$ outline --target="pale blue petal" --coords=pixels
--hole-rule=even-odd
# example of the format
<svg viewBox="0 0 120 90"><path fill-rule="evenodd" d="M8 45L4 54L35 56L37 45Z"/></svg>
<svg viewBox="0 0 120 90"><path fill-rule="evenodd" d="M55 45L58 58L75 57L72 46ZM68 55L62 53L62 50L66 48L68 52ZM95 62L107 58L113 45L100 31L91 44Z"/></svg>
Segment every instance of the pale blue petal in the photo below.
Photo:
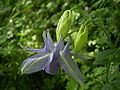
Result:
<svg viewBox="0 0 120 90"><path fill-rule="evenodd" d="M31 52L35 52L42 53L44 50L44 48L40 49L36 49L28 48L26 49Z"/></svg>
<svg viewBox="0 0 120 90"><path fill-rule="evenodd" d="M52 39L48 31L47 33L48 44L49 46L51 51L53 51L54 47L54 44Z"/></svg>
<svg viewBox="0 0 120 90"><path fill-rule="evenodd" d="M28 48L25 47L20 44L20 47L31 52L43 52L44 50L44 48L40 49L36 49Z"/></svg>
<svg viewBox="0 0 120 90"><path fill-rule="evenodd" d="M52 51L54 48L54 44L52 39L48 31L47 33L46 32L45 30L43 33L43 37L45 45L44 48L40 49L35 49L27 48L28 51L33 52L37 52L41 53L47 51ZM46 33L47 35L47 36L46 38Z"/></svg>
<svg viewBox="0 0 120 90"><path fill-rule="evenodd" d="M68 41L63 50L64 53L69 53L69 48L71 41L70 37L69 36Z"/></svg>
<svg viewBox="0 0 120 90"><path fill-rule="evenodd" d="M52 61L46 68L45 71L48 73L52 74L56 74L58 71L59 67L57 66L59 66L58 62L60 57L60 53L59 55L60 50L63 50L64 46L64 44L62 40L62 38L61 36L57 43L51 55L52 58L53 56Z"/></svg>
<svg viewBox="0 0 120 90"><path fill-rule="evenodd" d="M84 83L84 78L79 69L77 65L72 58L71 54L70 53L69 48L71 40L70 38L69 38L67 43L63 50L63 51L60 52L61 58L59 61L64 71L69 75L75 80L79 83Z"/></svg>
<svg viewBox="0 0 120 90"><path fill-rule="evenodd" d="M25 60L22 64L21 69L21 73L24 74L32 73L37 72L44 69L47 65L48 67L48 64L50 64L52 59L49 59L53 57L50 57L50 53L46 53L44 52L41 54L37 54Z"/></svg>
<svg viewBox="0 0 120 90"><path fill-rule="evenodd" d="M84 83L84 79L83 75L82 75L80 70L79 69L77 65L71 57L70 54L66 54L62 52L60 52L61 58L63 59L59 60L59 61L64 71L69 75L76 81L80 84L82 83L83 84Z"/></svg>
<svg viewBox="0 0 120 90"><path fill-rule="evenodd" d="M59 53L60 50L63 50L64 46L64 43L61 36L60 37L55 47L54 52Z"/></svg>
<svg viewBox="0 0 120 90"><path fill-rule="evenodd" d="M92 58L89 57L79 53L75 53L74 51L70 51L70 54L76 57L76 58L80 58L81 60L85 61Z"/></svg>
<svg viewBox="0 0 120 90"><path fill-rule="evenodd" d="M52 58L53 56L53 59L51 63L45 68L45 71L50 74L57 74L59 69L59 65L58 61L59 57L56 57L53 52L51 55Z"/></svg>
<svg viewBox="0 0 120 90"><path fill-rule="evenodd" d="M44 47L44 51L50 51L50 48L48 42L49 44L48 39L46 36L46 35L47 34L45 30L42 35L44 40L45 46Z"/></svg>

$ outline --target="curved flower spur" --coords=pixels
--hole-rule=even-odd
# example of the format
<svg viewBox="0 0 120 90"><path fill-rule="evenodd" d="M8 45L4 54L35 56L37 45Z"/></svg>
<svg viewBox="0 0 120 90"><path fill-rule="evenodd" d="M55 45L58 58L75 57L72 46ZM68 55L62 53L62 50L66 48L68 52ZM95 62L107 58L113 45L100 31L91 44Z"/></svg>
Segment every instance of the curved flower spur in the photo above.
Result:
<svg viewBox="0 0 120 90"><path fill-rule="evenodd" d="M54 46L53 40L52 40L50 35L49 32L43 32L43 37L45 45L44 48L40 49L28 49L29 51L34 52L38 52L38 54L36 54L30 57L24 61L23 62L21 68L21 73L23 74L27 74L37 72L43 70L45 70L47 73L52 74L57 74L57 72L59 71L60 65L64 71L76 81L79 83L84 82L84 79L77 65L72 58L72 54L70 53L69 48L71 40L70 37L66 45L64 47L64 44L61 35L56 45Z"/></svg>

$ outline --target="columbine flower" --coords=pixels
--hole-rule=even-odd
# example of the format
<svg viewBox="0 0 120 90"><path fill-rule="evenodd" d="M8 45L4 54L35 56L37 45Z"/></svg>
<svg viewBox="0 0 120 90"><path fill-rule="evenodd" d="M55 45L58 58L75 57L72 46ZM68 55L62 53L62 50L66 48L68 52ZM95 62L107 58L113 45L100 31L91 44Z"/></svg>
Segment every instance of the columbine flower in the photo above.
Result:
<svg viewBox="0 0 120 90"><path fill-rule="evenodd" d="M47 32L47 38L46 36L46 32L43 33L44 44L45 42L45 47L42 49L28 49L28 50L33 52L37 52L39 53L35 55L30 57L31 58L26 59L22 64L21 71L22 74L25 74L37 72L43 70L45 70L47 73L52 74L56 74L58 72L59 68L59 66L61 66L65 72L69 75L75 80L79 83L84 82L84 79L78 67L77 68L77 64L74 61L71 56L72 55L70 51L69 52L69 48L71 40L69 39L66 45L64 47L64 44L62 38L63 37L60 37L56 45L54 46L53 42L49 34L49 32Z"/></svg>

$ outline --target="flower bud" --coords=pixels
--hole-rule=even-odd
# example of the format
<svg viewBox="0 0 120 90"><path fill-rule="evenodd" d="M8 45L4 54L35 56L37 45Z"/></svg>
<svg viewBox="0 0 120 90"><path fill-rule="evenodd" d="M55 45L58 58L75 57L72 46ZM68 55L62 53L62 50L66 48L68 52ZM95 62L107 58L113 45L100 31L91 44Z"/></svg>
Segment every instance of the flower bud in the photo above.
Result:
<svg viewBox="0 0 120 90"><path fill-rule="evenodd" d="M60 35L63 37L65 37L69 31L71 25L74 19L73 11L69 10L66 10L63 14L59 20L56 30L56 31L57 40L59 40Z"/></svg>
<svg viewBox="0 0 120 90"><path fill-rule="evenodd" d="M74 38L74 50L76 53L83 49L84 46L86 45L88 37L88 30L86 26L85 25L81 25L81 26L78 32L77 32L75 37Z"/></svg>

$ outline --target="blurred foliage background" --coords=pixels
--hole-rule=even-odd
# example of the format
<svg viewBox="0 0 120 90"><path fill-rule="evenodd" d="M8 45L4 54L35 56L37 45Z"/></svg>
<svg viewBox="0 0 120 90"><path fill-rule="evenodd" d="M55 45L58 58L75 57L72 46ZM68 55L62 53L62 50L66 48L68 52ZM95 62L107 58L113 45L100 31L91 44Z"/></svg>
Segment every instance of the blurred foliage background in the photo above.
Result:
<svg viewBox="0 0 120 90"><path fill-rule="evenodd" d="M86 84L85 82L84 90L120 90L120 38L119 40L120 34L120 0L64 0L0 0L0 90L57 90L81 90L81 87L73 80L62 71L56 75L49 75L42 71L35 73L27 75L21 75L19 71L20 71L20 67L23 60L35 53L30 53L20 47L20 43L21 44L26 47L39 48L43 47L43 39L41 35L44 30L49 30L52 37L55 42L56 40L56 27L59 19L65 10L73 8L75 12L75 19L74 24L71 28L71 30L75 30L79 29L80 25L88 20L89 34L88 43L85 49L81 52L90 57L88 60L81 61L83 60L76 59L79 67L84 75L86 79Z"/></svg>

